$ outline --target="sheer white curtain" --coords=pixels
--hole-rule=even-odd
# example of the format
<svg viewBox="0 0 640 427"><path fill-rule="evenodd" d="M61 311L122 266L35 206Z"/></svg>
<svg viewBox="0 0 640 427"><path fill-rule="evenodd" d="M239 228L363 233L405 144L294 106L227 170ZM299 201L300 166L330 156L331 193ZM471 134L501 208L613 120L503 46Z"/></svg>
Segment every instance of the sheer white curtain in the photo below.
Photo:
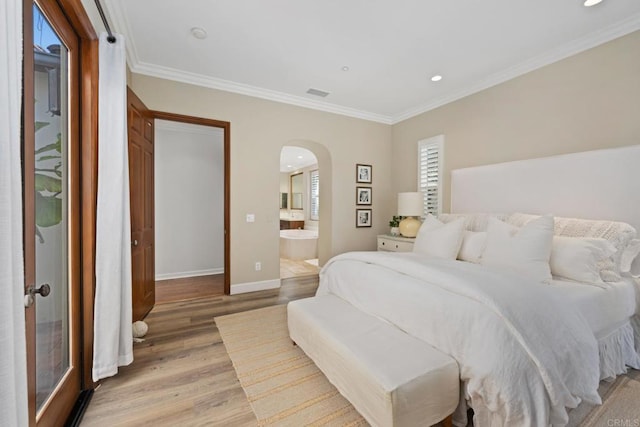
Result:
<svg viewBox="0 0 640 427"><path fill-rule="evenodd" d="M23 297L24 281L22 231L21 137L20 133L22 68L22 0L1 0L0 5L0 202L0 296L0 398L0 412L3 425L23 426L28 424L25 330Z"/></svg>
<svg viewBox="0 0 640 427"><path fill-rule="evenodd" d="M116 34L116 43L107 42L107 33L102 33L99 43L99 94L98 177L96 240L96 289L94 319L94 351L92 375L95 380L116 374L119 366L128 365L133 361L132 336L131 257L131 241L127 131L126 71L124 37Z"/></svg>

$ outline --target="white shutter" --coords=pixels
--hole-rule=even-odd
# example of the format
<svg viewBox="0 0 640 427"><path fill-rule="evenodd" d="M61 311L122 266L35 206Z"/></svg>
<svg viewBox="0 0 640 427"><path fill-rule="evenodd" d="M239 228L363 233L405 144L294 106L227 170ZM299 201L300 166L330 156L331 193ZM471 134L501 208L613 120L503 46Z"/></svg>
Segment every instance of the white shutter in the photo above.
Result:
<svg viewBox="0 0 640 427"><path fill-rule="evenodd" d="M318 170L310 171L310 219L315 221L319 220L319 174Z"/></svg>
<svg viewBox="0 0 640 427"><path fill-rule="evenodd" d="M441 200L442 198L442 179L444 140L444 136L441 135L427 139L418 142L418 190L425 194L423 212L425 216L430 213L437 216L442 212Z"/></svg>

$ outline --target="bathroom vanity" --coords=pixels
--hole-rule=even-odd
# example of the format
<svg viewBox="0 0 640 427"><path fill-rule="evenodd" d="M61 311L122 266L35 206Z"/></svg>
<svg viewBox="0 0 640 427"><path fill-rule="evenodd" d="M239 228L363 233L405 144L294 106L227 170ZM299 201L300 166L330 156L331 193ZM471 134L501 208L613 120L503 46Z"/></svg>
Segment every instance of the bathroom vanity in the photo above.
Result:
<svg viewBox="0 0 640 427"><path fill-rule="evenodd" d="M299 229L304 229L304 220L294 220L280 219L280 230Z"/></svg>

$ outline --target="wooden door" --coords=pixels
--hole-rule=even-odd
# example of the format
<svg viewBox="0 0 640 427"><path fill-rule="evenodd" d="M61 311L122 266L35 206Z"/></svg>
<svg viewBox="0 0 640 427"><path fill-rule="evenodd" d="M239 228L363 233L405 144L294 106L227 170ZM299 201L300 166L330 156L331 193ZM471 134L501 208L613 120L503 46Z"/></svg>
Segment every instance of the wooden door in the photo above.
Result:
<svg viewBox="0 0 640 427"><path fill-rule="evenodd" d="M24 1L24 130L23 153L24 211L25 312L26 326L29 417L29 425L48 426L63 425L69 415L80 392L80 261L79 88L79 40L71 25L57 3L51 0Z"/></svg>
<svg viewBox="0 0 640 427"><path fill-rule="evenodd" d="M151 113L133 91L129 87L128 92L128 134L130 177L131 220L132 236L132 289L133 321L142 320L153 307L155 302L155 279L154 210L154 122Z"/></svg>

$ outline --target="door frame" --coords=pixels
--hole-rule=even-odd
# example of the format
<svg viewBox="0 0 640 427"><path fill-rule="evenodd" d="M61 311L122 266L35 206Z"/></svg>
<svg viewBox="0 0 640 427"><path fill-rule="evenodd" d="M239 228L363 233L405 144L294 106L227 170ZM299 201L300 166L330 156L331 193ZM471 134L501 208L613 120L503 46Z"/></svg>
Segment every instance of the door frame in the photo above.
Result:
<svg viewBox="0 0 640 427"><path fill-rule="evenodd" d="M77 319L79 332L73 339L72 349L78 352L76 359L81 390L95 387L91 375L93 336L93 275L94 265L93 260L95 235L90 225L95 223L95 197L91 197L91 188L97 189L95 182L87 178L97 175L97 156L93 156L96 161L94 166L90 160L93 149L97 155L97 115L98 37L80 0L39 0L41 7L46 10L51 3L59 8L78 41L77 51L78 55L77 62L71 71L75 76L72 89L76 96L75 114L70 116L70 125L76 128L77 147L76 158L73 160L77 182L74 191L80 206L77 216L78 224L72 231L77 237L73 239L79 245L72 275L76 275L77 287L74 291L79 293L75 310L71 317ZM32 0L23 0L23 29L25 52L32 50L33 40L33 32L27 29L33 25ZM33 55L23 55L23 72L24 76L23 99L34 99L34 86L25 82L34 81L27 78L27 73L33 73ZM31 372L29 382L29 425L35 425L36 420L34 372ZM34 119L32 109L24 109L23 118L23 127L24 137L33 137L33 132L27 134L29 125ZM34 255L35 247L25 240L25 257ZM33 176L25 180L24 186L33 184ZM25 277L25 285L32 283L35 277ZM35 360L27 360L28 366L33 364ZM30 154L26 153L25 160L30 159ZM67 416L59 413L58 417Z"/></svg>
<svg viewBox="0 0 640 427"><path fill-rule="evenodd" d="M223 129L224 149L224 226L224 295L230 295L230 122L222 121L191 116L173 113L150 110L154 119L158 119L184 123L214 127Z"/></svg>

